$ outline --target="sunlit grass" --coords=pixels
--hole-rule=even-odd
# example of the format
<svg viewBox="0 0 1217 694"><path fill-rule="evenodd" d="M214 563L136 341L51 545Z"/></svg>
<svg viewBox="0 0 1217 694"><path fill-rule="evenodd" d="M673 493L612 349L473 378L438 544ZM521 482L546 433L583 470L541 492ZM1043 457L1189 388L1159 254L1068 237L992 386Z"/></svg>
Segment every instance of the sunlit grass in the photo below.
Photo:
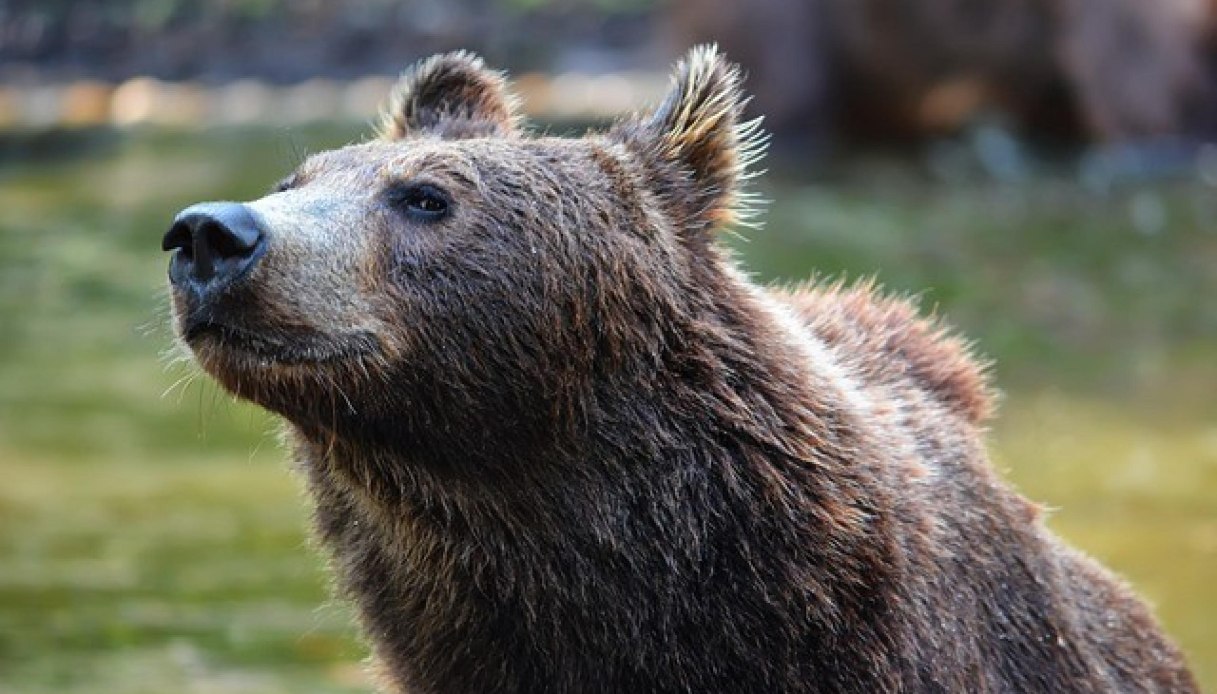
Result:
<svg viewBox="0 0 1217 694"><path fill-rule="evenodd" d="M22 683L21 691L127 691L136 684L158 691L347 691L362 654L345 608L330 602L321 560L304 539L305 516L296 486L273 448L251 457L197 459L187 450L174 460L30 460L5 453L5 483L0 493L0 554L5 560L0 577L0 682ZM195 689L211 679L217 684Z"/></svg>
<svg viewBox="0 0 1217 694"><path fill-rule="evenodd" d="M354 131L318 129L293 132L231 130L193 136L100 133L68 147L41 140L22 143L17 160L0 160L0 677L0 693L136 692L340 692L365 690L357 664L365 655L345 606L331 601L323 558L306 541L307 510L270 417L228 398L186 365L170 363L159 237L175 210L199 199L242 199L257 195L297 161L302 147L314 149L360 138ZM1068 180L1038 180L1015 186L944 186L913 175L872 177L857 171L820 184L772 182L767 227L738 244L745 261L765 279L874 274L894 290L919 293L996 359L998 382L1007 394L991 437L994 463L1029 496L1048 505L1052 527L1126 576L1152 601L1211 689L1217 683L1217 416L1217 194L1197 182L1178 181L1097 196ZM1138 197L1160 204L1167 224L1141 230L1130 212Z"/></svg>
<svg viewBox="0 0 1217 694"><path fill-rule="evenodd" d="M1217 677L1217 608L1212 591L1217 570L1217 417L1202 414L1207 406L1177 402L1162 404L1156 396L1143 394L1144 407L1095 400L1051 391L1011 396L992 439L994 463L1028 496L1046 505L1050 527L1130 580L1157 610L1169 630L1190 653L1193 665L1211 687ZM1178 391L1188 394L1193 386L1179 384Z"/></svg>

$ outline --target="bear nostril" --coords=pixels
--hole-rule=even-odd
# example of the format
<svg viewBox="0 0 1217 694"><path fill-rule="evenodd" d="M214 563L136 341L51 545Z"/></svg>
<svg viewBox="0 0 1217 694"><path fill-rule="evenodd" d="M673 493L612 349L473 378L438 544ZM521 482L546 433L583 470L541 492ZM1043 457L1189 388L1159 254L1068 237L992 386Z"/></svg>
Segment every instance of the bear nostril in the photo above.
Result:
<svg viewBox="0 0 1217 694"><path fill-rule="evenodd" d="M211 254L217 258L223 259L232 258L248 254L254 249L260 236L246 237L237 234L219 223L203 223L198 232L204 246L208 248Z"/></svg>
<svg viewBox="0 0 1217 694"><path fill-rule="evenodd" d="M169 251L180 249L182 253L188 254L192 253L192 236L190 228L188 224L182 221L178 221L172 225L170 229L164 236L162 240L162 251Z"/></svg>

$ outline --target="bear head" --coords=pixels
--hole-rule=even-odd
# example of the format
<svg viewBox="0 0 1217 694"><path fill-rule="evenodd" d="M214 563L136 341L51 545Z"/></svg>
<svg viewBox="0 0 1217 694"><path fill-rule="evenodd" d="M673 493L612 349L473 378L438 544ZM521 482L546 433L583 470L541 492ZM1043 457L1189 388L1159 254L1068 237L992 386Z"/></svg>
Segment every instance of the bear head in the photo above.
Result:
<svg viewBox="0 0 1217 694"><path fill-rule="evenodd" d="M670 90L658 107L581 138L534 137L522 130L504 78L464 52L433 57L408 70L395 89L376 139L311 156L266 196L247 203L202 203L182 211L166 235L176 332L198 362L230 392L281 414L307 433L396 444L426 445L426 432L463 436L487 430L486 442L545 437L583 422L611 388L634 389L685 351L689 333L720 307L717 289L736 282L732 263L712 233L747 215L746 168L763 150L757 121L743 122L739 72L709 47L700 47L676 65Z"/></svg>

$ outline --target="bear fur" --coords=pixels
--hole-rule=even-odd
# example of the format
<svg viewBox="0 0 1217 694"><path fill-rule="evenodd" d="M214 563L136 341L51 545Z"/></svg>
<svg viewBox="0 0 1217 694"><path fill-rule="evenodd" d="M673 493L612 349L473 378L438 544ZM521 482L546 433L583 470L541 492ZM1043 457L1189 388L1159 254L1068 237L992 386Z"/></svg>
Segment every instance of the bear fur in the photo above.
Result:
<svg viewBox="0 0 1217 694"><path fill-rule="evenodd" d="M677 45L716 40L748 70L757 98L756 106L771 129L789 137L891 139L949 133L979 117L1002 113L1008 122L1033 135L1086 138L1102 142L1139 141L1169 136L1203 139L1217 135L1217 67L1214 63L1215 11L1211 0L802 0L758 0L746 4L722 0L692 0L668 5L668 33Z"/></svg>
<svg viewBox="0 0 1217 694"><path fill-rule="evenodd" d="M698 48L677 65L670 93L657 108L580 139L533 137L521 131L503 78L464 52L430 58L404 75L376 140L313 156L265 198L245 204L266 237L266 249L249 271L217 291L174 282L176 328L203 368L232 392L283 415L315 508L315 526L345 595L353 599L385 690L416 694L486 692L1196 692L1178 651L1126 585L1046 531L1036 507L1013 492L988 466L982 432L993 405L984 373L961 340L869 285L764 289L747 279L715 236L748 213L743 182L762 145L756 124L741 122L740 73L710 48Z"/></svg>

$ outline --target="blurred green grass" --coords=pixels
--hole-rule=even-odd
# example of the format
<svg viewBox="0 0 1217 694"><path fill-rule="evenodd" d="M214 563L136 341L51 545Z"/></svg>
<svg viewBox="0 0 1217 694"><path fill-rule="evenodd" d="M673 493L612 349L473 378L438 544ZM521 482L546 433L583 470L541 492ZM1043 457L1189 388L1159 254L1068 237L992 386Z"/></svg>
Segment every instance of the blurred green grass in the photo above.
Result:
<svg viewBox="0 0 1217 694"><path fill-rule="evenodd" d="M246 199L261 194L305 153L363 137L345 128L217 130L192 135L148 131L6 136L0 140L0 615L0 692L344 692L366 690L356 663L365 656L345 607L330 600L323 562L305 538L306 507L279 447L272 419L221 394L187 365L171 364L159 236L176 210L201 199ZM876 275L891 290L918 294L997 359L995 374L1006 395L992 438L993 461L1028 495L1049 505L1055 529L1129 578L1155 605L1210 689L1217 684L1217 378L1217 194L1200 181L1179 179L1094 193L1059 171L1005 186L983 180L944 184L922 174L914 162L862 161L812 180L773 176L761 185L771 203L765 228L730 240L761 279Z"/></svg>

